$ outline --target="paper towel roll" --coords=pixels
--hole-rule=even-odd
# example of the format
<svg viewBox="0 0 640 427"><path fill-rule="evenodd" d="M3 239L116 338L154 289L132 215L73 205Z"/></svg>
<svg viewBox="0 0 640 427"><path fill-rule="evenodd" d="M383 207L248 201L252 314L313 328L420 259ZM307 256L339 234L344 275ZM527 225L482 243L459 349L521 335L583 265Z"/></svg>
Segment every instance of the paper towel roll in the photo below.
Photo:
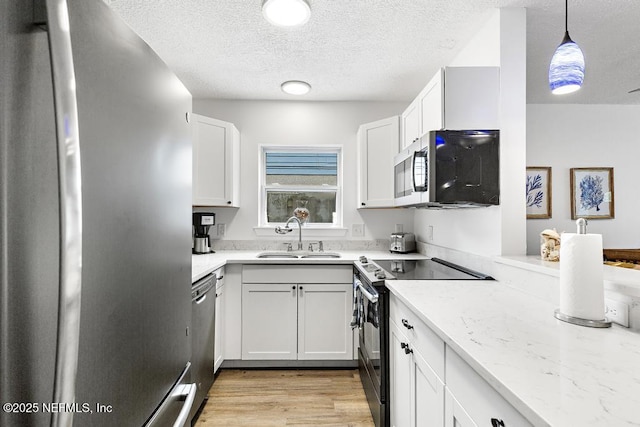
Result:
<svg viewBox="0 0 640 427"><path fill-rule="evenodd" d="M561 237L560 258L560 312L566 315L583 319L594 320L604 320L603 252L602 247L602 236L598 234L586 234L562 233Z"/></svg>

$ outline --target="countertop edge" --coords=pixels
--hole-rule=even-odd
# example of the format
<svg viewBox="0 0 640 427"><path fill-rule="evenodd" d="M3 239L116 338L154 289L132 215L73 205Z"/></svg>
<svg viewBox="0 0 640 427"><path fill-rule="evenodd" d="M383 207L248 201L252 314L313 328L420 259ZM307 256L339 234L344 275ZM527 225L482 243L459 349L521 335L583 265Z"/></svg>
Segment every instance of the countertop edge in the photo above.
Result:
<svg viewBox="0 0 640 427"><path fill-rule="evenodd" d="M603 265L603 273L605 290L615 291L627 294L631 296L640 297L640 270L608 265ZM496 263L521 269L525 271L531 271L560 279L560 262L542 261L539 256L530 256L499 256L492 258Z"/></svg>
<svg viewBox="0 0 640 427"><path fill-rule="evenodd" d="M227 264L270 264L274 265L283 264L336 265L350 265L361 256L365 256L372 260L393 259L427 259L428 257L423 254L417 253L399 254L386 251L373 251L369 250L355 251L331 251L341 253L341 258L256 258L257 254L264 251L258 250L242 250L238 251L222 251L201 255L192 255L192 283L221 267Z"/></svg>

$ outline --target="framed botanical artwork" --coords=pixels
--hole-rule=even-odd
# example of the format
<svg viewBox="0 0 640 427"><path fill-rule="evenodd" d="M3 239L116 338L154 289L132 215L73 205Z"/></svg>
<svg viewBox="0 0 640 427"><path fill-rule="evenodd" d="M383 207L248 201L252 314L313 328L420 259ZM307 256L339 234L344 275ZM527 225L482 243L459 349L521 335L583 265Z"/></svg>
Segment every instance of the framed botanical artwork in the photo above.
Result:
<svg viewBox="0 0 640 427"><path fill-rule="evenodd" d="M572 219L584 218L587 219L603 219L614 218L614 187L613 168L570 168L571 207Z"/></svg>
<svg viewBox="0 0 640 427"><path fill-rule="evenodd" d="M552 182L551 167L527 167L526 172L526 209L527 219L547 218L551 218L552 212L552 189L551 184Z"/></svg>

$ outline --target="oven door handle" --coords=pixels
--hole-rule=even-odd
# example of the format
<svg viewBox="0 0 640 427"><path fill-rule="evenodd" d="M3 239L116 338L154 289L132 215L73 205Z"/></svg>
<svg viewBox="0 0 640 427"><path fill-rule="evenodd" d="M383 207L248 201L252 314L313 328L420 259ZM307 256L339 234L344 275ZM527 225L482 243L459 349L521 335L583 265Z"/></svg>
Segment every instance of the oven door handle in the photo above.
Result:
<svg viewBox="0 0 640 427"><path fill-rule="evenodd" d="M378 302L379 294L378 296L377 292L374 294L370 293L360 281L356 281L358 287L362 293L370 302L374 304Z"/></svg>

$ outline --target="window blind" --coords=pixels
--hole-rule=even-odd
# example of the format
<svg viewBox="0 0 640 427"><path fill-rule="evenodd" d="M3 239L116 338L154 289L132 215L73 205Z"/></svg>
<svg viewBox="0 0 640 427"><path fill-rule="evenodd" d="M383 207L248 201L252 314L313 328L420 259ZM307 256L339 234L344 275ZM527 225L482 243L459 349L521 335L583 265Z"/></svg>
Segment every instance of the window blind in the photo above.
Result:
<svg viewBox="0 0 640 427"><path fill-rule="evenodd" d="M337 153L288 153L266 152L266 175L337 175Z"/></svg>

